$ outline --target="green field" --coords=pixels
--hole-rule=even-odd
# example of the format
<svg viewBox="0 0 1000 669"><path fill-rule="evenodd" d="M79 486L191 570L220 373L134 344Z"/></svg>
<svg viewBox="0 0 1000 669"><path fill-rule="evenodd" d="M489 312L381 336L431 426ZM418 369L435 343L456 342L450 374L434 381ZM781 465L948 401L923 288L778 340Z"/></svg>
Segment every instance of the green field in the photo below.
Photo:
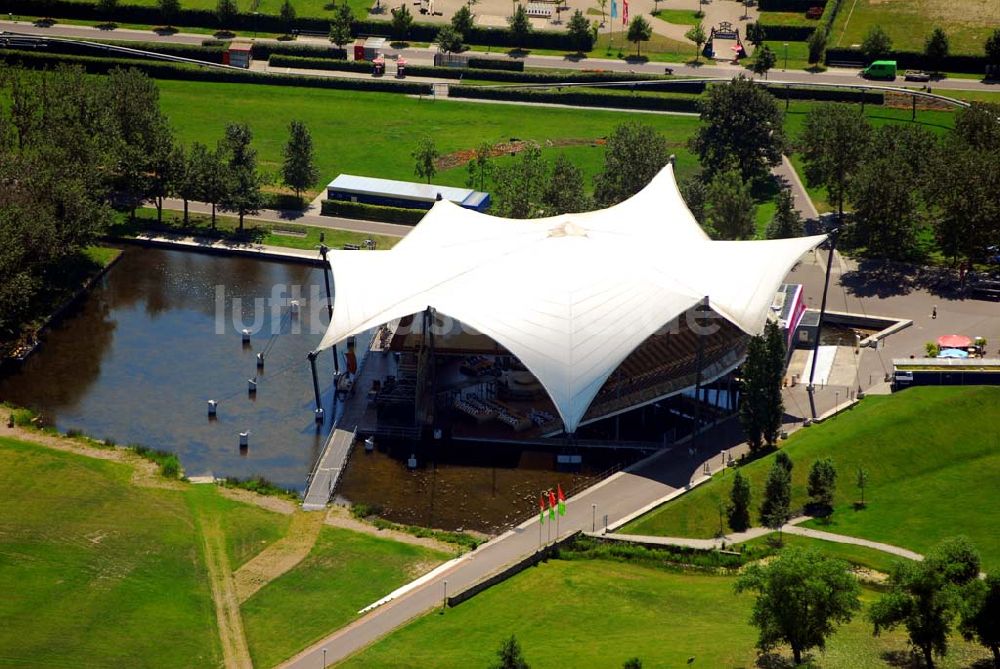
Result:
<svg viewBox="0 0 1000 669"><path fill-rule="evenodd" d="M984 510L995 508L998 500L995 482L1000 474L1000 443L993 428L1000 419L1000 388L986 387L939 388L914 388L896 395L865 398L857 407L833 420L799 431L781 446L793 460L793 507L802 507L806 500L805 483L810 464L821 456L833 456L839 473L835 512L829 525L811 521L812 525L829 531L885 542L924 552L945 537L961 534L969 536L982 552L985 569L1000 568L1000 535L995 530L993 515ZM728 497L732 473L726 473L624 527L624 533L675 536L712 537L718 529L717 502ZM773 459L772 455L746 465L742 471L750 477L756 508L766 473ZM851 506L858 497L853 474L859 464L869 470L868 507L858 512Z"/></svg>
<svg viewBox="0 0 1000 669"><path fill-rule="evenodd" d="M755 631L748 623L752 595L733 595L733 577L674 572L605 560L550 560L509 580L442 614L428 614L337 666L352 669L411 669L490 666L496 649L505 637L515 633L532 669L567 667L620 667L627 658L639 656L645 669L692 667L755 667ZM881 669L886 666L882 653L906 651L905 637L897 632L874 638L861 613L832 637L825 652L815 654L817 665L827 669ZM985 657L986 652L956 640L952 652L938 666L953 668L968 666L971 661ZM868 605L877 595L866 589L862 600ZM787 649L781 654L790 659Z"/></svg>
<svg viewBox="0 0 1000 669"><path fill-rule="evenodd" d="M332 0L291 0L298 17L318 17L331 16L332 12L326 7L331 4ZM256 11L264 15L279 16L282 0L237 0L237 4L241 13L250 13ZM181 5L182 9L199 9L215 11L217 4L217 0L182 0ZM347 0L357 17L363 18L367 15L368 9L375 4L375 0ZM120 3L124 5L151 6L157 6L157 0L128 0ZM75 0L73 1L89 4L96 4L94 0Z"/></svg>
<svg viewBox="0 0 1000 669"><path fill-rule="evenodd" d="M702 22L702 18L698 17L694 10L668 9L661 9L652 13L652 15L666 22L680 25L697 26Z"/></svg>
<svg viewBox="0 0 1000 669"><path fill-rule="evenodd" d="M357 618L357 611L449 558L444 553L331 527L324 527L310 555L293 569L261 589L241 607L252 657L256 666L272 666L337 628Z"/></svg>
<svg viewBox="0 0 1000 669"><path fill-rule="evenodd" d="M951 52L957 54L982 54L984 41L1000 24L1000 14L995 0L895 0L889 3L882 0L843 0L831 31L829 46L849 47L861 43L869 29L878 24L891 36L895 50L923 51L925 39L935 27L942 27L949 36Z"/></svg>
<svg viewBox="0 0 1000 669"><path fill-rule="evenodd" d="M200 141L214 147L228 121L247 122L253 130L263 169L277 174L290 119L304 120L312 132L323 185L341 173L414 180L412 152L422 135L434 138L441 153L473 149L484 142L497 142L517 138L540 142L547 159L562 150L577 162L589 180L600 168L604 151L590 146L548 147L545 141L572 140L594 140L608 135L616 124L634 117L657 128L665 135L678 158L678 172L695 170L696 161L685 145L699 123L696 117L518 106L418 99L391 93L370 93L275 86L159 81L162 107L174 126L180 141ZM467 173L465 166L439 174L434 181L443 185L464 185Z"/></svg>
<svg viewBox="0 0 1000 669"><path fill-rule="evenodd" d="M141 662L146 667L174 667L215 666L222 659L200 540L192 528L191 500L180 491L132 486L130 466L53 451L0 438L0 560L0 656L0 663L12 666L82 666L117 666Z"/></svg>

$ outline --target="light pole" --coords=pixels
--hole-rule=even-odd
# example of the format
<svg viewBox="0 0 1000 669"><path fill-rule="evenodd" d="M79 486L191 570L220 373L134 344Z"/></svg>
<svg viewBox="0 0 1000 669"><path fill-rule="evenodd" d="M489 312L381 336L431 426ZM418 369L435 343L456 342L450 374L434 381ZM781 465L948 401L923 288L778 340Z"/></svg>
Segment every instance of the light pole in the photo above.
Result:
<svg viewBox="0 0 1000 669"><path fill-rule="evenodd" d="M442 614L444 613L447 605L447 587L448 583L446 579L443 582L443 591Z"/></svg>
<svg viewBox="0 0 1000 669"><path fill-rule="evenodd" d="M327 649L323 647L322 651L323 655L323 669L326 669L327 665Z"/></svg>
<svg viewBox="0 0 1000 669"><path fill-rule="evenodd" d="M596 532L596 510L597 506L596 503L592 503L592 533Z"/></svg>
<svg viewBox="0 0 1000 669"><path fill-rule="evenodd" d="M789 44L788 42L784 42L783 47L784 45L784 66L783 71L787 71L788 49Z"/></svg>

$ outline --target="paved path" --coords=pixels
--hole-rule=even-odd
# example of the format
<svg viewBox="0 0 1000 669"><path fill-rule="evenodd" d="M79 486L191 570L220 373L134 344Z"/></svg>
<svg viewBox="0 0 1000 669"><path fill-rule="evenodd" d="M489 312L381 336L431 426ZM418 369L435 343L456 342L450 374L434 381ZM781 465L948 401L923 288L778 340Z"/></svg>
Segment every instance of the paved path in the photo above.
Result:
<svg viewBox="0 0 1000 669"><path fill-rule="evenodd" d="M588 533L586 534L609 540L635 543L686 547L707 550L722 548L726 545L734 545L774 533L775 531L765 527L754 527L744 532L732 533L720 538L704 539L642 535ZM897 546L856 537L832 533L799 526L802 523L812 519L808 516L801 516L792 520L781 528L782 533L811 538L830 542L860 546L916 561L923 560L923 556L913 551Z"/></svg>
<svg viewBox="0 0 1000 669"><path fill-rule="evenodd" d="M175 247L184 247L192 249L207 251L213 251L271 259L305 261L319 265L323 264L316 251L291 248L204 238L183 236L169 236L143 233L137 236L135 240L152 246Z"/></svg>
<svg viewBox="0 0 1000 669"><path fill-rule="evenodd" d="M780 164L772 168L772 174L787 185L791 189L795 208L804 219L817 218L819 214L816 208L791 162L786 155L782 155L782 160Z"/></svg>
<svg viewBox="0 0 1000 669"><path fill-rule="evenodd" d="M245 217L248 221L262 221L274 224L295 224L370 234L400 237L405 236L414 226L329 216L292 210L262 209L259 214ZM191 213L211 215L211 204L191 201L188 208ZM164 200L164 209L175 211L184 211L184 202L178 199L168 198Z"/></svg>
<svg viewBox="0 0 1000 669"><path fill-rule="evenodd" d="M695 65L656 62L632 63L616 59L580 58L573 56L556 56L530 55L521 59L528 68L556 68L574 70L589 70L598 69L627 72L663 73L665 65L671 67L676 75L688 77L730 77L739 74L751 76L749 71L741 65L710 63ZM199 34L179 33L169 36L160 36L150 31L123 29L103 31L91 26L60 24L47 28L41 28L25 22L0 21L0 29L25 33L85 39L111 39L125 41L148 41L199 44L209 36ZM859 78L858 70L849 68L829 68L823 73L812 73L801 70L788 70L774 69L770 73L774 79L797 83L872 83ZM971 79L946 79L929 84L932 88L943 92L949 90L980 90L1000 92L1000 84ZM427 64L432 61L435 47L398 49L386 49L385 53L402 55L413 64ZM329 46L328 39L299 37L298 43ZM904 82L900 76L893 86L923 89L927 84L917 82ZM503 51L494 52L493 57L510 57ZM739 5L726 0L725 4L733 4L739 11ZM272 42L276 40L259 39L260 42Z"/></svg>

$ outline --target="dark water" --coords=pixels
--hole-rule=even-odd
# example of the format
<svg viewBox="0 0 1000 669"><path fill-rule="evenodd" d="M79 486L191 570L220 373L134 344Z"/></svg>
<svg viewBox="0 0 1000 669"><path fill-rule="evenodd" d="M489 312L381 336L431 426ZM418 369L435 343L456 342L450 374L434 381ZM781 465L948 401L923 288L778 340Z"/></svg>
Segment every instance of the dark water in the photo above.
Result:
<svg viewBox="0 0 1000 669"><path fill-rule="evenodd" d="M252 337L251 347L242 347L239 328L233 324L231 297L243 298L241 314L247 328L255 321L254 298L269 298L275 284L298 285L307 297L313 285L323 291L322 271L310 266L174 251L128 248L120 261L68 317L49 333L44 343L21 370L0 381L0 399L37 409L61 430L78 429L97 438L113 438L118 444L137 443L178 453L188 475L245 476L261 473L282 486L300 488L326 434L317 434L312 412L314 405L311 376L305 354L319 342L320 334L311 334L310 309L303 308L298 319L302 334L292 334L293 321L286 308L275 318L269 308L260 309L261 330ZM247 379L257 374L255 354L269 346L255 401L248 398ZM216 285L225 286L224 334L217 334ZM238 433L250 430L250 447L244 455L238 451ZM325 381L332 372L332 359L320 356L320 373ZM207 399L219 400L218 420L207 419ZM272 325L279 326L282 333L272 339ZM318 323L321 330L327 319L323 314Z"/></svg>

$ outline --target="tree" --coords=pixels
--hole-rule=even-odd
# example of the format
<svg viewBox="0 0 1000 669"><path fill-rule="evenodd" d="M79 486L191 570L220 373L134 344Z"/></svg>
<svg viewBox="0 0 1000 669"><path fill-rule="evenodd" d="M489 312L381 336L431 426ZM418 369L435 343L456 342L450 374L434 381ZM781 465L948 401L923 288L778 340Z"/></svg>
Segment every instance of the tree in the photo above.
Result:
<svg viewBox="0 0 1000 669"><path fill-rule="evenodd" d="M961 612L960 629L964 638L970 641L975 641L990 650L993 655L994 669L1000 669L1000 575L992 574L982 581L976 581L970 584Z"/></svg>
<svg viewBox="0 0 1000 669"><path fill-rule="evenodd" d="M861 46L861 50L869 61L874 61L886 56L891 52L892 46L892 40L880 25L876 24L869 29L862 42Z"/></svg>
<svg viewBox="0 0 1000 669"><path fill-rule="evenodd" d="M319 172L315 164L315 159L311 135L304 122L292 120L289 126L289 139L284 149L283 176L284 183L294 189L297 198L301 197L301 192L307 189L315 183L319 177Z"/></svg>
<svg viewBox="0 0 1000 669"><path fill-rule="evenodd" d="M850 194L855 210L851 234L857 244L866 248L869 255L884 258L905 258L914 248L917 207L916 197L906 176L900 172L904 169L893 156L873 156L864 162L852 184Z"/></svg>
<svg viewBox="0 0 1000 669"><path fill-rule="evenodd" d="M225 153L225 148L221 142L215 151L208 151L206 147L197 143L193 145L190 158L199 180L198 199L211 204L211 224L214 231L216 224L216 209L227 198L228 192L232 185Z"/></svg>
<svg viewBox="0 0 1000 669"><path fill-rule="evenodd" d="M746 26L746 36L747 40L756 47L760 46L765 41L766 37L764 26L759 23L761 22L749 22Z"/></svg>
<svg viewBox="0 0 1000 669"><path fill-rule="evenodd" d="M669 161L669 148L665 138L653 127L634 121L618 124L606 140L603 171L595 176L594 198L598 206L607 207L631 197L648 184L652 179Z"/></svg>
<svg viewBox="0 0 1000 669"><path fill-rule="evenodd" d="M810 498L810 503L818 515L829 515L832 511L836 485L837 472L832 459L827 457L814 462L809 470L807 492Z"/></svg>
<svg viewBox="0 0 1000 669"><path fill-rule="evenodd" d="M932 64L935 71L939 71L944 59L948 56L950 46L948 37L942 28L936 26L925 41L924 50L925 55Z"/></svg>
<svg viewBox="0 0 1000 669"><path fill-rule="evenodd" d="M753 335L748 342L746 358L741 368L741 391L739 409L739 417L751 454L756 452L763 446L763 413L766 360L766 347L763 337Z"/></svg>
<svg viewBox="0 0 1000 669"><path fill-rule="evenodd" d="M717 172L709 183L706 191L705 228L714 239L730 240L749 239L755 235L755 207L748 182L744 182L738 170L734 169Z"/></svg>
<svg viewBox="0 0 1000 669"><path fill-rule="evenodd" d="M406 39L413 24L413 16L405 3L396 8L391 10L391 34L397 40L402 41Z"/></svg>
<svg viewBox="0 0 1000 669"><path fill-rule="evenodd" d="M788 520L790 516L791 490L791 475L789 470L776 460L772 465L765 483L762 503L760 509L760 517L762 524L773 530L779 530Z"/></svg>
<svg viewBox="0 0 1000 669"><path fill-rule="evenodd" d="M463 39L463 35L450 26L443 27L439 30L434 42L443 53L455 53L464 50Z"/></svg>
<svg viewBox="0 0 1000 669"><path fill-rule="evenodd" d="M474 17L468 5L463 4L455 13L451 20L451 27L457 32L462 35L469 34L472 30L474 26Z"/></svg>
<svg viewBox="0 0 1000 669"><path fill-rule="evenodd" d="M891 630L901 625L906 628L911 644L922 652L927 667L934 668L934 655L943 656L947 653L949 635L955 615L961 604L959 588L968 584L969 559L976 563L972 565L978 575L978 555L970 556L965 541L954 542L946 541L931 551L923 562L911 563L897 563L889 578L890 591L871 606L867 615L873 624L873 631L876 637L884 630Z"/></svg>
<svg viewBox="0 0 1000 669"><path fill-rule="evenodd" d="M263 197L260 189L262 180L257 170L257 152L252 146L252 133L248 125L231 123L226 127L222 148L227 164L227 174L230 184L221 200L222 210L237 213L239 218L239 232L243 233L245 216L258 214L263 203Z"/></svg>
<svg viewBox="0 0 1000 669"><path fill-rule="evenodd" d="M771 239L779 239L799 237L804 234L804 226L799 212L795 209L793 195L788 187L780 189L776 197L776 204L775 213L766 229L766 238Z"/></svg>
<svg viewBox="0 0 1000 669"><path fill-rule="evenodd" d="M730 493L730 502L727 509L728 523L731 529L736 532L742 532L748 529L751 523L750 515L751 499L751 491L749 481L737 469Z"/></svg>
<svg viewBox="0 0 1000 669"><path fill-rule="evenodd" d="M607 17L606 12L608 0L597 0L599 8L600 8L602 17L601 25L603 26L606 22ZM1000 41L997 42L1000 43Z"/></svg>
<svg viewBox="0 0 1000 669"><path fill-rule="evenodd" d="M293 31L294 22L297 15L296 11L290 0L283 0L279 13L280 19L285 27L286 34L291 34Z"/></svg>
<svg viewBox="0 0 1000 669"><path fill-rule="evenodd" d="M485 191L486 185L486 177L491 169L490 161L492 150L492 146L488 141L480 144L477 148L473 157L468 164L468 170L467 185L470 187L477 187L481 191Z"/></svg>
<svg viewBox="0 0 1000 669"><path fill-rule="evenodd" d="M339 4L334 4L333 16L331 20L330 27L329 38L331 42L340 47L349 42L351 38L351 30L355 19L353 11L348 3L345 1Z"/></svg>
<svg viewBox="0 0 1000 669"><path fill-rule="evenodd" d="M776 62L777 58L775 54L766 44L755 51L755 57L752 66L752 71L759 76L764 76L766 79L768 71L773 68Z"/></svg>
<svg viewBox="0 0 1000 669"><path fill-rule="evenodd" d="M504 640L496 653L497 657L497 661L492 665L491 669L529 669L529 665L524 658L520 645L513 634L508 639Z"/></svg>
<svg viewBox="0 0 1000 669"><path fill-rule="evenodd" d="M750 621L759 631L757 647L767 653L783 642L791 646L795 666L802 664L802 653L813 648L824 649L826 641L839 625L848 623L861 608L859 583L844 562L823 555L815 551L789 547L767 565L751 564L737 580L735 587L737 593L752 591L757 593Z"/></svg>
<svg viewBox="0 0 1000 669"><path fill-rule="evenodd" d="M769 446L775 446L780 435L784 412L782 390L787 353L784 336L777 322L769 319L764 326L765 358L765 384L763 390L762 433L765 443ZM788 457L782 452L777 455L779 463ZM786 462L790 473L791 470L791 459Z"/></svg>
<svg viewBox="0 0 1000 669"><path fill-rule="evenodd" d="M183 200L184 208L184 224L187 225L189 221L189 202L199 198L201 186L201 175L199 171L201 164L195 160L195 152L206 152L206 146L196 142L188 153L180 143L175 147L172 159L174 163L174 177L172 185L172 194Z"/></svg>
<svg viewBox="0 0 1000 669"><path fill-rule="evenodd" d="M701 125L690 143L692 150L698 155L703 168L709 176L727 167L735 160L743 179L751 182L768 176L770 167L779 163L786 144L783 126L783 114L773 96L749 79L739 75L728 84L710 87L701 105Z"/></svg>
<svg viewBox="0 0 1000 669"><path fill-rule="evenodd" d="M685 38L696 44L696 54L695 63L699 62L702 46L707 40L707 35L703 26L701 23L688 30L685 34Z"/></svg>
<svg viewBox="0 0 1000 669"><path fill-rule="evenodd" d="M700 175L684 180L679 183L679 188L682 198L696 220L700 225L704 226L706 222L707 185Z"/></svg>
<svg viewBox="0 0 1000 669"><path fill-rule="evenodd" d="M785 451L778 451L775 456L775 464L781 466L787 473L790 477L794 467L794 463Z"/></svg>
<svg viewBox="0 0 1000 669"><path fill-rule="evenodd" d="M989 65L994 68L994 76L1000 72L995 68L1000 68L1000 28L996 28L990 36L986 40L984 44L984 51Z"/></svg>
<svg viewBox="0 0 1000 669"><path fill-rule="evenodd" d="M563 154L559 154L553 165L549 176L542 191L541 200L546 216L586 211L591 207L584 186L584 179L582 171L576 166Z"/></svg>
<svg viewBox="0 0 1000 669"><path fill-rule="evenodd" d="M642 663L641 659L637 657L633 657L625 661L622 666L622 669L642 669Z"/></svg>
<svg viewBox="0 0 1000 669"><path fill-rule="evenodd" d="M494 170L492 191L493 199L491 210L498 216L521 219L535 218L544 214L542 201L544 185L548 178L548 169L537 146L533 146L520 153L514 161Z"/></svg>
<svg viewBox="0 0 1000 669"><path fill-rule="evenodd" d="M414 172L417 177L426 180L429 185L436 172L435 162L440 155L432 139L428 137L425 137L420 140L416 149L411 155L415 161L415 165Z"/></svg>
<svg viewBox="0 0 1000 669"><path fill-rule="evenodd" d="M828 40L828 33L825 27L819 26L812 32L807 40L808 56L808 60L810 64L818 64L822 63L826 52Z"/></svg>
<svg viewBox="0 0 1000 669"><path fill-rule="evenodd" d="M238 15L239 11L236 0L218 0L215 13L220 25L221 29L226 30L233 27L233 23Z"/></svg>
<svg viewBox="0 0 1000 669"><path fill-rule="evenodd" d="M864 507L866 503L864 496L864 492L869 480L869 471L859 465L856 471L856 485L860 492L860 506Z"/></svg>
<svg viewBox="0 0 1000 669"><path fill-rule="evenodd" d="M845 104L832 104L810 111L806 118L804 130L801 141L807 183L811 186L822 185L826 187L832 202L836 203L840 219L843 219L844 204L852 182L859 171L872 141L872 130L866 119L850 106Z"/></svg>
<svg viewBox="0 0 1000 669"><path fill-rule="evenodd" d="M173 19L179 12L181 8L180 0L157 0L160 14L165 25L169 27Z"/></svg>
<svg viewBox="0 0 1000 669"><path fill-rule="evenodd" d="M507 20L512 41L515 46L519 48L523 47L525 39L532 29L532 26L524 5L518 2L512 15Z"/></svg>
<svg viewBox="0 0 1000 669"><path fill-rule="evenodd" d="M636 56L640 56L640 50L641 42L649 41L652 35L652 28L643 16L637 14L630 22L627 34L627 39L636 45Z"/></svg>
<svg viewBox="0 0 1000 669"><path fill-rule="evenodd" d="M98 0L96 7L98 13L102 16L109 22L112 20L119 3L119 0Z"/></svg>
<svg viewBox="0 0 1000 669"><path fill-rule="evenodd" d="M567 25L567 32L571 43L578 53L584 53L589 51L593 48L594 42L594 33L589 22L581 11L577 9L573 13Z"/></svg>

